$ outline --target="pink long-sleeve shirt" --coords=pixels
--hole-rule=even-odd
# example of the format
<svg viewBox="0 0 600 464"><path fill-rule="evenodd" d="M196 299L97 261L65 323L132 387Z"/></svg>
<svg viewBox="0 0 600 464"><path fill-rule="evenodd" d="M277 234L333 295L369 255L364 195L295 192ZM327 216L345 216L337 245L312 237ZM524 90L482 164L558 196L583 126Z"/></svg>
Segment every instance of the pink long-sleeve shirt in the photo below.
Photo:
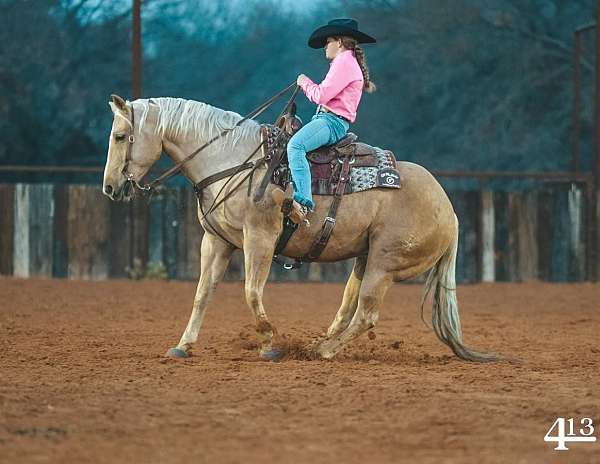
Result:
<svg viewBox="0 0 600 464"><path fill-rule="evenodd" d="M328 110L347 119L351 122L355 122L357 110L362 94L364 82L363 74L355 57L351 50L345 50L336 56L330 64L330 68L324 80L319 84L315 84L312 80L307 77L303 79L300 86L309 100L324 107Z"/></svg>

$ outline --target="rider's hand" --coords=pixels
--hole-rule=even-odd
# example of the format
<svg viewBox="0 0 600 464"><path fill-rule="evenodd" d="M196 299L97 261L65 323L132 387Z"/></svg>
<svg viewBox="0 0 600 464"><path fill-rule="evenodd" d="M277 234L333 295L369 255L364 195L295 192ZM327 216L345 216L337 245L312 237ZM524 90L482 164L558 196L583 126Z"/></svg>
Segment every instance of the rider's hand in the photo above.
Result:
<svg viewBox="0 0 600 464"><path fill-rule="evenodd" d="M297 85L301 85L304 80L305 79L308 77L303 74L299 74L297 78Z"/></svg>

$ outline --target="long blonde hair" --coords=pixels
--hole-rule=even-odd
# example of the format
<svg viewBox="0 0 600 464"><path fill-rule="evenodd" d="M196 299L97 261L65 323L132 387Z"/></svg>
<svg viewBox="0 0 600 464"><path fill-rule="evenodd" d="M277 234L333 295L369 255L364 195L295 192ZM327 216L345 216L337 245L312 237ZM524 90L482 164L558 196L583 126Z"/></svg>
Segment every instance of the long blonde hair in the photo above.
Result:
<svg viewBox="0 0 600 464"><path fill-rule="evenodd" d="M364 82L363 88L367 93L371 93L376 90L376 86L374 82L370 79L370 74L366 59L364 50L358 45L357 40L351 37L344 36L342 37L337 37L335 38L341 40L343 46L348 50L352 50L355 56L363 74Z"/></svg>

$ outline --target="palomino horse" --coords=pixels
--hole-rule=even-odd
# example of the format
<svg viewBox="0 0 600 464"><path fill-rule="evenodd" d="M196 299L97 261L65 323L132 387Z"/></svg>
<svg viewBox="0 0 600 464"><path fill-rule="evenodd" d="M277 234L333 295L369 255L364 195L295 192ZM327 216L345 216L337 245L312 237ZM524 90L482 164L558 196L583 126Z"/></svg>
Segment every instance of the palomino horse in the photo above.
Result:
<svg viewBox="0 0 600 464"><path fill-rule="evenodd" d="M424 297L434 289L432 325L436 335L461 359L483 362L498 359L495 355L476 352L463 344L455 288L455 268L458 238L458 221L447 195L433 176L421 166L407 162L398 162L403 185L401 189L375 189L344 196L330 241L318 260L326 263L356 257L353 270L346 285L341 304L323 340L314 348L322 358L331 359L348 343L375 326L384 295L393 282L409 279L430 270ZM255 202L252 195L259 181L235 190L236 179L244 179L239 172L230 183L223 179L206 187L202 196L205 210L219 193L232 195L204 218L199 211L199 219L205 231L202 241L200 275L190 319L177 346L166 353L170 357L185 357L197 339L209 301L224 273L235 248L243 249L245 261L245 297L255 319L261 357L272 359L278 355L271 347L275 329L269 320L263 304L263 291L270 269L277 239L282 230L282 212L270 185L262 201ZM109 103L114 115L103 182L103 192L113 200L129 199L132 193L131 184L138 184L164 151L176 164L201 145L242 120L240 115L196 101L171 98L152 98L127 102L114 95ZM183 165L182 171L194 185L210 176L242 163L261 142L258 122L247 120ZM315 211L308 216L313 227L300 227L288 243L282 255L299 259L306 254L320 228L333 197L317 196ZM266 170L264 165L255 172L259 180Z"/></svg>

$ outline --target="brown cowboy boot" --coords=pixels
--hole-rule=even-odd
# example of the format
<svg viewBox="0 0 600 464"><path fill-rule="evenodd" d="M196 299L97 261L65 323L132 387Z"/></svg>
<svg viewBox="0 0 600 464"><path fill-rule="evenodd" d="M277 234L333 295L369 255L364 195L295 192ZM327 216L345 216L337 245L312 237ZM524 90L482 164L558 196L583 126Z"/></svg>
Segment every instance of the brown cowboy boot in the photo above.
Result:
<svg viewBox="0 0 600 464"><path fill-rule="evenodd" d="M293 200L291 212L289 213L289 217L294 223L299 224L304 223L308 227L310 227L310 223L307 217L309 211L308 207L304 206Z"/></svg>
<svg viewBox="0 0 600 464"><path fill-rule="evenodd" d="M311 225L307 218L309 211L307 207L301 205L287 196L283 190L279 188L274 188L271 194L275 204L281 208L282 212L296 224L304 223L308 227Z"/></svg>

